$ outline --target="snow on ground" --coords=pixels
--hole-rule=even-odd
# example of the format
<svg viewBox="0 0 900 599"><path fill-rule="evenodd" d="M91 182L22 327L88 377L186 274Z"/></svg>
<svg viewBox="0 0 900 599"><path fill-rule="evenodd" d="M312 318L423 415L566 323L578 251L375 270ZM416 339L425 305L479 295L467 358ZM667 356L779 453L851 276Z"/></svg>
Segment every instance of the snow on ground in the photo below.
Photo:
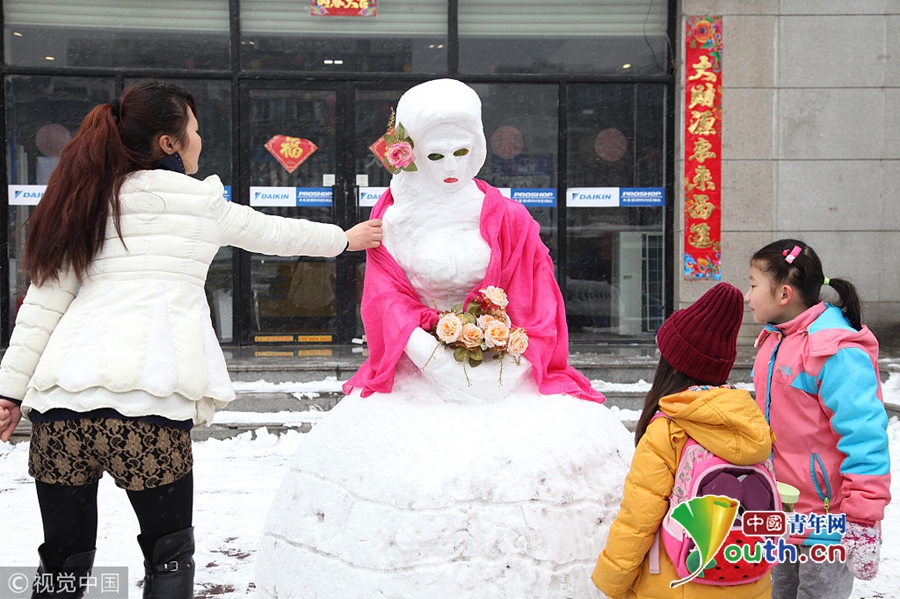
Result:
<svg viewBox="0 0 900 599"><path fill-rule="evenodd" d="M304 435L293 430L277 436L262 428L226 440L212 439L194 444L195 468L195 493L194 520L197 542L195 558L197 565L195 597L218 597L229 599L253 596L255 560L269 506ZM31 574L37 562L36 548L42 538L40 518L32 480L27 473L28 443L0 445L0 567L15 567ZM137 582L142 578L142 557L134 536L140 531L125 494L106 475L101 481L99 493L99 525L96 567L129 566L129 597L137 598L142 595ZM856 581L853 599L894 597L900 585L900 503L899 499L888 507L883 526L884 541L880 573L872 582ZM278 391L296 393L305 397L339 389L340 381L330 379L311 383L235 383L241 391ZM314 421L322 416L322 412L290 412L260 415L220 412L216 421L252 423L254 416L269 422L297 423ZM893 418L889 426L892 470L900 473L900 420ZM884 390L886 403L900 406L900 369L892 369ZM646 391L650 385L643 381L628 385L614 385L597 381L594 385L602 391ZM637 418L635 410L612 409L623 421ZM894 498L900 498L900 475L895 474L891 489Z"/></svg>

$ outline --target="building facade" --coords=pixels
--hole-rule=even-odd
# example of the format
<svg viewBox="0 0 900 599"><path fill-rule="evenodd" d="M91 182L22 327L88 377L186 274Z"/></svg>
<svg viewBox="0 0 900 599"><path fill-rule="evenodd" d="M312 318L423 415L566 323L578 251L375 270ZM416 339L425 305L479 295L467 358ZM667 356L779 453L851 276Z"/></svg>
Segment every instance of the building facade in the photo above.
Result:
<svg viewBox="0 0 900 599"><path fill-rule="evenodd" d="M820 255L826 276L847 278L857 286L863 301L863 317L883 345L900 346L900 271L896 257L900 249L900 2L880 0L841 2L830 0L685 0L679 4L680 15L721 15L724 29L722 176L722 278L745 290L749 255L767 243L781 238L796 237L808 242ZM710 284L676 277L676 309L696 300ZM740 341L751 345L760 330L747 313ZM677 141L675 172L684 173L685 149L682 135ZM683 249L683 218L676 218L676 243ZM683 97L684 65L679 59L679 97ZM678 31L680 57L683 53L684 22Z"/></svg>
<svg viewBox="0 0 900 599"><path fill-rule="evenodd" d="M852 277L865 299L866 318L876 330L894 334L900 325L900 278L889 257L898 253L900 145L894 137L900 105L898 54L900 7L890 0L847 3L788 0L563 0L376 0L355 16L326 15L334 0L162 0L3 0L3 112L7 226L0 235L8 250L0 262L0 340L5 346L28 281L19 261L30 214L64 146L91 107L111 100L132 82L149 76L182 85L196 96L204 148L199 176L220 175L232 200L271 214L331 222L347 227L364 218L391 177L371 148L386 130L398 98L408 87L435 77L455 77L471 85L482 98L489 156L479 176L527 206L540 225L565 296L572 343L651 340L665 315L697 299L715 281L684 278L684 21L690 15L721 15L724 32L722 105L721 270L723 279L744 287L748 257L757 247L783 236L800 236L818 249L828 274ZM347 344L364 334L358 312L365 256L353 253L333 259L284 259L223 247L210 269L207 291L215 329L222 344L247 346ZM755 329L746 325L742 339L748 342Z"/></svg>

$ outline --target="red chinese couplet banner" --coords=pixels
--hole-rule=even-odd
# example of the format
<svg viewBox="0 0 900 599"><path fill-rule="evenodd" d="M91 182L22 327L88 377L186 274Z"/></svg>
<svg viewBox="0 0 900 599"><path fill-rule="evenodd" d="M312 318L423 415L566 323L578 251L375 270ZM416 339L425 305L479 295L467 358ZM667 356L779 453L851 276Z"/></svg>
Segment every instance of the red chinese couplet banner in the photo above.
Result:
<svg viewBox="0 0 900 599"><path fill-rule="evenodd" d="M314 16L338 16L361 17L376 17L376 0L310 0L310 14Z"/></svg>
<svg viewBox="0 0 900 599"><path fill-rule="evenodd" d="M723 28L721 16L686 16L685 55L685 109L684 162L685 166L684 247L684 279L721 279L721 247L722 73Z"/></svg>

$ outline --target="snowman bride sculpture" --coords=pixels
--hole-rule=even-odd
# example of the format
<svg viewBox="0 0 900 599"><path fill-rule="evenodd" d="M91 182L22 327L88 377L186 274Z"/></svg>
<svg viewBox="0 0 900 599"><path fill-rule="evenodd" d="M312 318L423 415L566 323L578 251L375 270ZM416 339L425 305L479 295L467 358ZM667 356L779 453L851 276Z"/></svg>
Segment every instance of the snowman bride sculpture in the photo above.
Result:
<svg viewBox="0 0 900 599"><path fill-rule="evenodd" d="M618 507L631 456L631 435L606 407L588 380L567 364L568 343L564 308L548 251L539 238L539 228L526 209L475 177L487 157L479 99L471 87L447 78L417 85L401 96L397 110L396 174L371 215L384 221L384 245L368 253L362 309L370 356L345 386L346 397L304 438L271 508L257 560L256 583L261 597L328 599L535 598L600 597L589 577ZM523 356L509 345L507 353L486 351L480 364L454 358L454 350L434 334L441 314L485 300L493 292L494 308L503 307L511 324L524 330L528 340Z"/></svg>

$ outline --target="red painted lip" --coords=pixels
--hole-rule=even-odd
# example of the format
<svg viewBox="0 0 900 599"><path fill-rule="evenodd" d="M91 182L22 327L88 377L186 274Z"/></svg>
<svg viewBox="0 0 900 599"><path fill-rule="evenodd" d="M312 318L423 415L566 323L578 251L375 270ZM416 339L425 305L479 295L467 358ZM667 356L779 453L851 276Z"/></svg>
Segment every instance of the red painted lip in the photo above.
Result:
<svg viewBox="0 0 900 599"><path fill-rule="evenodd" d="M454 183L458 182L458 179L456 178L451 178L453 177L445 179L444 178L444 182L447 183Z"/></svg>

